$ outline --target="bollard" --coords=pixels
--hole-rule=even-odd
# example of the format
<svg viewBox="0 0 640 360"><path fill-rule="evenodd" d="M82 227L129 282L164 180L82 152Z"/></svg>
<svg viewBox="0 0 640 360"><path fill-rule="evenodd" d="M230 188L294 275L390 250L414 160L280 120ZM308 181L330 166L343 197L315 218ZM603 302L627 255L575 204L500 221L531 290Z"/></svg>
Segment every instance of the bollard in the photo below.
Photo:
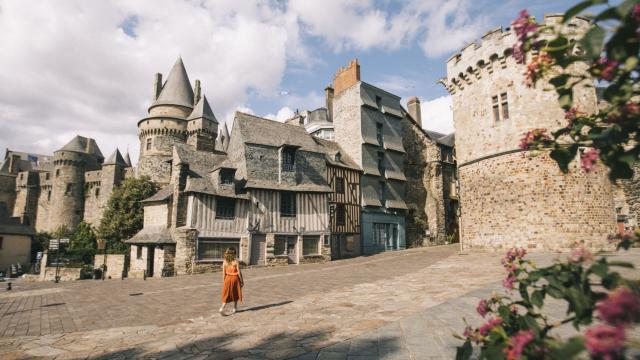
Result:
<svg viewBox="0 0 640 360"><path fill-rule="evenodd" d="M147 276L147 272L145 269L143 272L143 280L146 281Z"/></svg>
<svg viewBox="0 0 640 360"><path fill-rule="evenodd" d="M12 290L12 283L10 282L8 282L7 287L8 288L5 290L10 291Z"/></svg>

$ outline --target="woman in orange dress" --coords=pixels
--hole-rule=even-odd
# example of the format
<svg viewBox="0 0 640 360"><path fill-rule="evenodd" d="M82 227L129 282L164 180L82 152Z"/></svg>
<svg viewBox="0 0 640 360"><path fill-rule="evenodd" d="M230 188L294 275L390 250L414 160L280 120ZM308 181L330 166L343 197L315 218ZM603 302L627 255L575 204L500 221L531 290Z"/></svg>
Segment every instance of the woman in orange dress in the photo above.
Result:
<svg viewBox="0 0 640 360"><path fill-rule="evenodd" d="M239 263L236 258L236 252L235 248L229 248L225 251L222 271L223 275L223 283L221 299L222 305L218 311L222 314L227 303L233 302L233 309L231 314L235 313L237 309L237 305L238 301L242 301L242 295L243 279Z"/></svg>

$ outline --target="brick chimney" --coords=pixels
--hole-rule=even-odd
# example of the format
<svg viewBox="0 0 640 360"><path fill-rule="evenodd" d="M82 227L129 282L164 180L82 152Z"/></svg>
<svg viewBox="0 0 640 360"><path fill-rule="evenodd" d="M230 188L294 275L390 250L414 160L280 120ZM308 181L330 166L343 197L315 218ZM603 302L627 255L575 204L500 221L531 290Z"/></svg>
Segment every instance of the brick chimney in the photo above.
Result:
<svg viewBox="0 0 640 360"><path fill-rule="evenodd" d="M360 67L359 63L357 59L351 60L346 68L340 67L337 73L334 78L333 85L335 95L339 95L340 93L354 85L360 81Z"/></svg>
<svg viewBox="0 0 640 360"><path fill-rule="evenodd" d="M334 92L334 88L329 85L325 89L325 99L327 111L328 119L329 121L333 121L333 106Z"/></svg>
<svg viewBox="0 0 640 360"><path fill-rule="evenodd" d="M407 103L408 111L412 118L422 127L421 112L421 104L419 98L414 96L414 97L409 98Z"/></svg>
<svg viewBox="0 0 640 360"><path fill-rule="evenodd" d="M154 79L154 94L153 99L154 101L157 100L158 96L159 96L162 89L163 84L162 83L162 74L160 73L156 73Z"/></svg>

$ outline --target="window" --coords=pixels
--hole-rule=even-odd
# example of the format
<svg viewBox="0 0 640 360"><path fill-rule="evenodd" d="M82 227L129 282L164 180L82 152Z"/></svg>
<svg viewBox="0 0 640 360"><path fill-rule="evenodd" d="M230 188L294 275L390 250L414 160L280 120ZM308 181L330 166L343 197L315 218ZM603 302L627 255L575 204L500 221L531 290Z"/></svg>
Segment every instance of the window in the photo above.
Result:
<svg viewBox="0 0 640 360"><path fill-rule="evenodd" d="M376 134L378 143L382 146L384 144L383 125L382 123L376 123Z"/></svg>
<svg viewBox="0 0 640 360"><path fill-rule="evenodd" d="M290 147L286 147L282 149L282 171L287 171L291 172L294 171L295 152L295 148Z"/></svg>
<svg viewBox="0 0 640 360"><path fill-rule="evenodd" d="M326 247L330 246L330 236L328 235L324 235L324 244L322 244Z"/></svg>
<svg viewBox="0 0 640 360"><path fill-rule="evenodd" d="M278 256L279 255L287 255L287 249L288 237L286 236L281 235L277 235L275 236L274 247L274 255Z"/></svg>
<svg viewBox="0 0 640 360"><path fill-rule="evenodd" d="M280 212L282 217L296 217L296 193L284 191L280 193Z"/></svg>
<svg viewBox="0 0 640 360"><path fill-rule="evenodd" d="M67 184L66 187L66 192L64 193L68 194L71 194L73 191L73 185L71 184Z"/></svg>
<svg viewBox="0 0 640 360"><path fill-rule="evenodd" d="M147 138L146 143L146 149L147 151L151 150L152 139L151 138Z"/></svg>
<svg viewBox="0 0 640 360"><path fill-rule="evenodd" d="M339 194L344 194L345 190L345 186L344 179L343 177L336 177L336 179L335 192Z"/></svg>
<svg viewBox="0 0 640 360"><path fill-rule="evenodd" d="M380 223L374 223L373 226L373 244L376 245L382 245L385 243L386 233L386 224Z"/></svg>
<svg viewBox="0 0 640 360"><path fill-rule="evenodd" d="M233 185L234 175L234 170L230 169L221 169L220 172L220 184L223 185Z"/></svg>
<svg viewBox="0 0 640 360"><path fill-rule="evenodd" d="M240 240L236 238L198 238L198 260L211 261L223 261L225 251L229 248L235 248L238 260L240 257Z"/></svg>
<svg viewBox="0 0 640 360"><path fill-rule="evenodd" d="M95 196L98 197L100 193L100 189L98 186L95 190Z"/></svg>
<svg viewBox="0 0 640 360"><path fill-rule="evenodd" d="M303 256L314 255L319 255L319 236L303 236Z"/></svg>
<svg viewBox="0 0 640 360"><path fill-rule="evenodd" d="M47 201L50 201L51 199L51 191L50 189L47 193Z"/></svg>
<svg viewBox="0 0 640 360"><path fill-rule="evenodd" d="M340 162L341 160L341 155L339 152L335 154L335 160L336 162Z"/></svg>
<svg viewBox="0 0 640 360"><path fill-rule="evenodd" d="M142 257L142 251L143 247L139 245L137 246L136 247L136 257L137 259L141 259Z"/></svg>
<svg viewBox="0 0 640 360"><path fill-rule="evenodd" d="M378 152L378 169L380 173L381 177L385 175L384 156L384 152Z"/></svg>
<svg viewBox="0 0 640 360"><path fill-rule="evenodd" d="M344 226L345 224L345 205L343 204L338 204L336 207L336 225L340 226Z"/></svg>
<svg viewBox="0 0 640 360"><path fill-rule="evenodd" d="M492 96L492 103L493 115L494 121L505 120L509 120L509 114L508 103L507 93L501 93L499 96Z"/></svg>
<svg viewBox="0 0 640 360"><path fill-rule="evenodd" d="M55 175L57 178L60 174L60 169L56 169Z"/></svg>
<svg viewBox="0 0 640 360"><path fill-rule="evenodd" d="M379 200L382 206L386 205L385 204L385 197L386 183L382 181L380 183L380 187Z"/></svg>
<svg viewBox="0 0 640 360"><path fill-rule="evenodd" d="M50 173L46 173L45 176L45 180L49 180L50 178Z"/></svg>
<svg viewBox="0 0 640 360"><path fill-rule="evenodd" d="M216 219L233 219L235 216L235 199L231 198L220 197L216 197Z"/></svg>
<svg viewBox="0 0 640 360"><path fill-rule="evenodd" d="M502 93L501 96L502 117L503 120L508 120L509 118L508 104L507 97L507 93Z"/></svg>
<svg viewBox="0 0 640 360"><path fill-rule="evenodd" d="M376 96L375 99L377 108L381 110L381 105L382 107L381 100L382 100L380 96Z"/></svg>

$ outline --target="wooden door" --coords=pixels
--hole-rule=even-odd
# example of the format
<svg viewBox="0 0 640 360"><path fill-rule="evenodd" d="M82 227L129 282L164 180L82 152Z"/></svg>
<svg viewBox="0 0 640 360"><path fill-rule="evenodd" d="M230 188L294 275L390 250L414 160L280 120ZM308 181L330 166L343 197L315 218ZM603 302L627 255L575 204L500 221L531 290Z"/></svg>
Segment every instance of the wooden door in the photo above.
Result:
<svg viewBox="0 0 640 360"><path fill-rule="evenodd" d="M265 265L266 243L266 234L253 234L251 241L252 241L251 248L251 254L250 265Z"/></svg>

